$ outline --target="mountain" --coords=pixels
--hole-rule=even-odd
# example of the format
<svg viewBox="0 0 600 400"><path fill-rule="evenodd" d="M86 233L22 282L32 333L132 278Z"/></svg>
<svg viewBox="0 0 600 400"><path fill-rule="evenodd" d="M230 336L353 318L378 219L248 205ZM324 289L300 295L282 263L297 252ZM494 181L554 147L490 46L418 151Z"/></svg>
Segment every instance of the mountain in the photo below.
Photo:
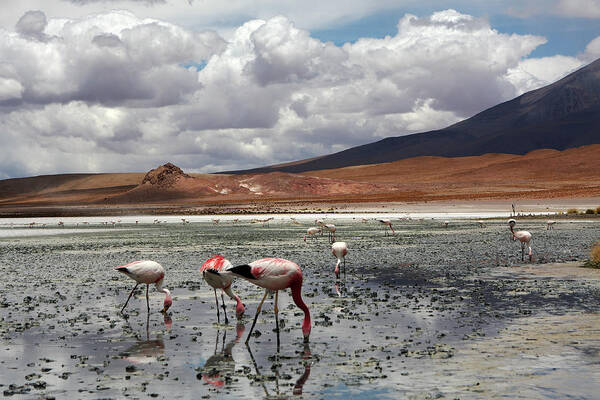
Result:
<svg viewBox="0 0 600 400"><path fill-rule="evenodd" d="M355 147L333 154L305 160L242 171L234 171L234 173L267 172L273 171L300 172L388 162L419 156L463 157L493 153L524 154L537 149L551 149L562 150L579 146L600 143L600 58L592 63L545 87L528 92L514 99L488 109L474 116L443 129L397 137L390 137L376 142Z"/></svg>

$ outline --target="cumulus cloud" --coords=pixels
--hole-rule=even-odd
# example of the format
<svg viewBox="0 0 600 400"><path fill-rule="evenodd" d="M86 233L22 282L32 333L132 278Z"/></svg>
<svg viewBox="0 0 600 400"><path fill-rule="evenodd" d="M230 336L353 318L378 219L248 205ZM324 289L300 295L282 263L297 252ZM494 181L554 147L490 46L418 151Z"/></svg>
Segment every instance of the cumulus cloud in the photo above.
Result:
<svg viewBox="0 0 600 400"><path fill-rule="evenodd" d="M37 13L29 15L14 32L0 30L0 132L0 147L14 149L0 163L2 177L73 171L143 171L170 160L188 171L206 172L250 167L316 156L382 138L441 128L553 80L582 64L579 58L526 59L530 52L546 41L542 36L503 34L493 29L487 20L447 9L422 18L408 14L399 20L397 34L380 39L366 38L339 46L316 39L284 16L249 21L238 27L226 41L213 31L195 32L155 19L141 19L125 11L106 12L75 19L49 19ZM593 54L598 48L592 41L585 53Z"/></svg>
<svg viewBox="0 0 600 400"><path fill-rule="evenodd" d="M41 11L28 11L20 18L15 27L16 32L20 33L21 35L39 40L43 40L46 39L46 35L44 33L47 23L46 15Z"/></svg>

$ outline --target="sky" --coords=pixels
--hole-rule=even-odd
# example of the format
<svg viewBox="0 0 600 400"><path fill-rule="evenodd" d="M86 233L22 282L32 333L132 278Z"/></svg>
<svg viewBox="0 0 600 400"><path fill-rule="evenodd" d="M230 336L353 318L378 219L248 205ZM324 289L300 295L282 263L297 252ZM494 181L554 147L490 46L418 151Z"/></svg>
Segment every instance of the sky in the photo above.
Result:
<svg viewBox="0 0 600 400"><path fill-rule="evenodd" d="M143 172L170 161L188 172L214 172L257 167L327 154L385 138L443 128L497 104L553 82L600 57L600 0L331 0L327 1L243 0L2 0L0 7L0 179L62 173L117 172Z"/></svg>

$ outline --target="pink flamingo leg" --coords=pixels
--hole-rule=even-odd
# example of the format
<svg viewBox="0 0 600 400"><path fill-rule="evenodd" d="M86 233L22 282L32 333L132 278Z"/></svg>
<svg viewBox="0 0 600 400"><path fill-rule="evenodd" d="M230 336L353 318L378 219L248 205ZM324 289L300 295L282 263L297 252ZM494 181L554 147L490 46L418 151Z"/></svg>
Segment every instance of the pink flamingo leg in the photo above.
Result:
<svg viewBox="0 0 600 400"><path fill-rule="evenodd" d="M218 300L216 292L216 289L214 289L215 298L216 304L217 315L218 319L218 323L220 323L220 316Z"/></svg>
<svg viewBox="0 0 600 400"><path fill-rule="evenodd" d="M268 294L268 290L266 290L262 300L261 301L257 308L253 323L249 332L246 339L245 344L248 344L249 341L254 328L257 321L257 319L261 311L262 307L263 304Z"/></svg>
<svg viewBox="0 0 600 400"><path fill-rule="evenodd" d="M280 345L280 337L279 332L280 332L279 328L278 311L278 291L275 292L274 311L276 323L277 343L277 349L279 353Z"/></svg>
<svg viewBox="0 0 600 400"><path fill-rule="evenodd" d="M131 291L125 304L122 308L120 312L123 313L123 312L127 305L134 292L139 285L139 283L137 283L133 289Z"/></svg>
<svg viewBox="0 0 600 400"><path fill-rule="evenodd" d="M223 292L221 293L222 301L222 305L224 313L225 319L225 324L228 324L228 320L227 316L225 303L224 299Z"/></svg>
<svg viewBox="0 0 600 400"><path fill-rule="evenodd" d="M147 284L146 293L147 305L147 309L148 313L150 312L149 301L149 293L148 295L149 289L149 284Z"/></svg>

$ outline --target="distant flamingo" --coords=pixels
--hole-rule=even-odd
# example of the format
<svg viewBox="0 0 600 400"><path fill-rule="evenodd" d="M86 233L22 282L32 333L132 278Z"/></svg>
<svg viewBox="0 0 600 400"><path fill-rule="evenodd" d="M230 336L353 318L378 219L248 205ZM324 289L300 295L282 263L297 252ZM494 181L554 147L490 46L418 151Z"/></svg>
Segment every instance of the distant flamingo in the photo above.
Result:
<svg viewBox="0 0 600 400"><path fill-rule="evenodd" d="M388 219L379 219L378 222L389 227L393 234L395 234L395 232L392 226L392 224L390 220ZM385 233L386 237L388 235L387 231L386 229Z"/></svg>
<svg viewBox="0 0 600 400"><path fill-rule="evenodd" d="M526 231L519 231L515 232L513 229L517 221L511 218L508 222L512 236L513 241L518 239L521 244L521 248L522 262L524 259L524 251L525 247L528 247L528 253L530 263L532 260L532 253L531 242L532 236L530 232Z"/></svg>
<svg viewBox="0 0 600 400"><path fill-rule="evenodd" d="M478 220L477 223L478 223L480 228L484 228L485 226L485 224L483 220Z"/></svg>
<svg viewBox="0 0 600 400"><path fill-rule="evenodd" d="M346 242L334 242L332 245L332 253L337 259L335 270L336 277L339 277L339 266L343 261L344 273L345 275L345 257L348 251L348 248Z"/></svg>
<svg viewBox="0 0 600 400"><path fill-rule="evenodd" d="M304 236L304 241L306 242L307 235L309 236L313 236L322 231L322 229L320 228L315 227L311 227L309 228L308 228L306 233Z"/></svg>
<svg viewBox="0 0 600 400"><path fill-rule="evenodd" d="M547 223L547 230L552 230L554 229L553 225L554 227L555 221L553 220L548 220Z"/></svg>
<svg viewBox="0 0 600 400"><path fill-rule="evenodd" d="M220 272L213 269L206 270L206 272L218 275L232 275L245 279L258 286L266 289L265 294L258 306L252 326L246 340L247 344L251 336L263 304L270 291L275 291L274 310L276 322L277 340L277 345L279 349L278 291L290 288L294 303L304 312L304 319L302 327L304 342L308 342L311 329L311 322L309 309L303 301L301 295L301 291L303 278L301 269L297 264L291 261L279 258L263 258L247 264L233 267Z"/></svg>
<svg viewBox="0 0 600 400"><path fill-rule="evenodd" d="M231 287L233 278L231 276L223 275L206 274L207 269L212 269L218 271L222 271L232 267L231 263L221 255L213 255L203 263L203 265L199 268L204 280L214 289L218 321L220 323L220 318L219 305L216 290L221 288L222 305L225 316L225 322L227 325L228 321L223 294L223 290L232 299L236 301L236 310L237 318L240 319L244 312L245 308L239 297L232 292Z"/></svg>
<svg viewBox="0 0 600 400"><path fill-rule="evenodd" d="M449 221L447 220L446 219L443 223L445 228L447 228L449 224Z"/></svg>
<svg viewBox="0 0 600 400"><path fill-rule="evenodd" d="M329 234L329 242L331 243L335 242L335 238L336 226L333 224L326 224L325 223L324 228L328 230Z"/></svg>
<svg viewBox="0 0 600 400"><path fill-rule="evenodd" d="M270 218L262 219L258 219L257 221L262 223L263 228L264 227L266 223L268 225L270 221L274 219L273 217L268 217Z"/></svg>
<svg viewBox="0 0 600 400"><path fill-rule="evenodd" d="M323 229L324 228L325 228L325 224L323 220L319 219L317 219L316 218L315 223ZM321 231L321 235L323 234L323 230Z"/></svg>
<svg viewBox="0 0 600 400"><path fill-rule="evenodd" d="M150 311L148 294L149 284L155 284L157 290L166 294L164 301L164 306L162 312L164 313L172 306L172 300L169 290L162 287L164 281L165 271L163 267L157 262L149 260L144 260L142 261L135 261L128 264L115 267L115 270L124 274L137 282L135 286L130 293L128 298L125 304L121 310L121 314L126 307L130 299L138 285L143 283L147 285L146 292L147 306L148 312Z"/></svg>

